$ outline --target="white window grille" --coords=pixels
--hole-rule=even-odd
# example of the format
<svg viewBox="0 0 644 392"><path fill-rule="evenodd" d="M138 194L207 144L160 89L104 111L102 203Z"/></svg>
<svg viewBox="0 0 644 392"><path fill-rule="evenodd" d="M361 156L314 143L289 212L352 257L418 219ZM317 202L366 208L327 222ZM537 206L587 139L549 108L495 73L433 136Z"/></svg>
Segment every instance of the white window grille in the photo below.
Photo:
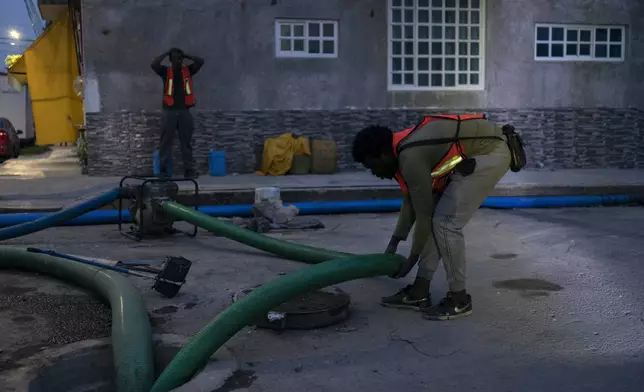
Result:
<svg viewBox="0 0 644 392"><path fill-rule="evenodd" d="M336 58L338 55L338 22L330 20L277 20L275 24L276 48L276 57L299 58Z"/></svg>
<svg viewBox="0 0 644 392"><path fill-rule="evenodd" d="M540 61L623 61L625 45L625 26L562 25L558 24L535 24L535 60Z"/></svg>
<svg viewBox="0 0 644 392"><path fill-rule="evenodd" d="M388 68L388 85L390 90L483 90L484 76L485 0L389 0L389 8L388 39L389 43Z"/></svg>

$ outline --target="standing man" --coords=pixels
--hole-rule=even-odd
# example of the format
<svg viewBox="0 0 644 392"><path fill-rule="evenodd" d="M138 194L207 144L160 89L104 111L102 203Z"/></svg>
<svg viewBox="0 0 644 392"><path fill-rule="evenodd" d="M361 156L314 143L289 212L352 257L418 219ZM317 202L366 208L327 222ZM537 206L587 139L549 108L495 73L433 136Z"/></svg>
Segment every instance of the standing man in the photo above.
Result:
<svg viewBox="0 0 644 392"><path fill-rule="evenodd" d="M193 167L192 144L192 138L194 127L194 121L190 109L195 103L192 76L196 74L204 64L204 60L199 57L186 54L178 48L173 48L153 60L151 67L164 80L162 128L159 151L160 167L162 176L167 175L169 164L171 157L173 140L176 132L178 136L185 170L184 174L186 178L196 178L197 174ZM170 68L161 64L167 55L171 64ZM183 64L185 58L193 62L187 66Z"/></svg>
<svg viewBox="0 0 644 392"><path fill-rule="evenodd" d="M397 180L404 194L403 203L396 228L385 253L396 253L399 242L406 240L415 222L416 226L413 236L410 256L394 278L404 277L421 260L415 282L394 295L382 298L381 305L389 307L408 308L422 311L425 318L433 320L446 320L470 315L472 311L472 298L466 291L466 266L463 228L510 167L511 161L511 152L506 142L509 128L501 127L487 121L484 115L436 115L427 117L417 126L395 133L387 127L373 126L361 130L355 138L353 145L353 156L377 177ZM442 258L450 290L443 300L432 306L429 290L431 280Z"/></svg>

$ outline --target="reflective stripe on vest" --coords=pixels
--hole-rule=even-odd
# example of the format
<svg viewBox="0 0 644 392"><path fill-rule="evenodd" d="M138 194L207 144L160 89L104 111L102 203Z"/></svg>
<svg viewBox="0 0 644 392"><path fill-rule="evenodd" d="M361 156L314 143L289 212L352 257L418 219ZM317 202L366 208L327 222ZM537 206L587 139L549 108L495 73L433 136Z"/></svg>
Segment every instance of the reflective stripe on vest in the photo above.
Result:
<svg viewBox="0 0 644 392"><path fill-rule="evenodd" d="M195 98L193 93L192 84L192 77L189 70L187 66L183 66L181 69L183 83L182 87L185 93L185 106L191 106L195 104ZM170 106L174 106L174 72L172 68L168 66L166 76L166 85L164 89L164 94L163 101L165 105Z"/></svg>
<svg viewBox="0 0 644 392"><path fill-rule="evenodd" d="M446 184L446 177L451 174L455 167L464 160L464 156L461 143L459 142L454 142L448 151L438 164L431 171L433 189L444 191ZM393 148L394 156L398 157L400 143L416 130L433 121L446 119L458 121L463 121L477 119L485 119L485 115L479 114L471 114L467 115L440 115L426 116L418 125L393 134ZM404 194L408 195L409 193L407 185L401 172L395 174L395 178Z"/></svg>

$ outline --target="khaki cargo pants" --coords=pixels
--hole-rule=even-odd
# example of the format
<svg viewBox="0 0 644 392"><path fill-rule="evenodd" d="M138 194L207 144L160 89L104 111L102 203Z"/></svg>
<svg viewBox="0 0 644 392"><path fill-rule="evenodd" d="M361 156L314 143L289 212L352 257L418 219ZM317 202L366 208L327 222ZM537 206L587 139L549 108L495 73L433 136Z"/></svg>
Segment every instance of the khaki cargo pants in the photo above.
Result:
<svg viewBox="0 0 644 392"><path fill-rule="evenodd" d="M511 157L508 145L504 142L499 144L490 154L472 157L477 161L475 171L466 177L454 172L447 187L436 203L432 223L433 234L429 239L421 255L419 263L418 277L431 280L442 258L450 291L465 291L466 279L465 242L462 230L472 217L476 211L509 169Z"/></svg>

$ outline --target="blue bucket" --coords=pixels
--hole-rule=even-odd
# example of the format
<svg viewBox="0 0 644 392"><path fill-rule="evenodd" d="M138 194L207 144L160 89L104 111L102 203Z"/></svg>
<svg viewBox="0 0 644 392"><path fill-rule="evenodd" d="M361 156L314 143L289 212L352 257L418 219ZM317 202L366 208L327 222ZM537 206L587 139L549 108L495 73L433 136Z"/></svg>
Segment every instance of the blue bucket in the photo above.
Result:
<svg viewBox="0 0 644 392"><path fill-rule="evenodd" d="M220 177L222 176L226 176L226 155L225 151L211 151L209 158L209 167L211 176L216 176Z"/></svg>
<svg viewBox="0 0 644 392"><path fill-rule="evenodd" d="M159 151L155 150L153 154L153 171L155 176L160 176L161 170L160 166L160 162ZM172 175L172 158L170 158L167 170L167 175L171 177Z"/></svg>

